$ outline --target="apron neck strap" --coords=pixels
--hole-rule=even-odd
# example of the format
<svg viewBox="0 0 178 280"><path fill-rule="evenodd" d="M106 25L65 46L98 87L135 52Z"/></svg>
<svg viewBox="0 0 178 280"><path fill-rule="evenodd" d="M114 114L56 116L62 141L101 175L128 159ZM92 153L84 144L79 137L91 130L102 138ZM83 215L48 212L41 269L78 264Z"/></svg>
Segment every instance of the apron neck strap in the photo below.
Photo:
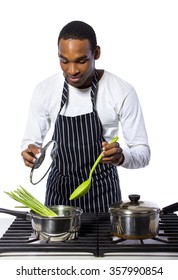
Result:
<svg viewBox="0 0 178 280"><path fill-rule="evenodd" d="M68 95L69 89L67 81L67 80L65 77L63 88L62 96L61 100L60 111L61 111L64 105L68 99Z"/></svg>
<svg viewBox="0 0 178 280"><path fill-rule="evenodd" d="M91 99L93 107L93 110L95 110L95 94L97 91L98 76L97 70L96 72L95 70L95 75L93 76L91 88Z"/></svg>
<svg viewBox="0 0 178 280"><path fill-rule="evenodd" d="M96 70L92 80L91 89L91 99L93 106L94 110L95 108L95 104L94 99L97 88L98 78L98 74ZM60 112L67 101L68 99L69 89L67 80L65 77L63 88L62 97L61 99Z"/></svg>

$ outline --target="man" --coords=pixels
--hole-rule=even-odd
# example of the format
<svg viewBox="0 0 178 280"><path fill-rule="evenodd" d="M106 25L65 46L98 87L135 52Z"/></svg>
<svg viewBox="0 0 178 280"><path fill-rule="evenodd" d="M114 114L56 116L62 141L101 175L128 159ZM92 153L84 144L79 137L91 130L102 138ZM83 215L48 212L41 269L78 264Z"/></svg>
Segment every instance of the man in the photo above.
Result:
<svg viewBox="0 0 178 280"><path fill-rule="evenodd" d="M59 35L58 40L58 54L62 71L54 75L41 83L36 88L31 103L27 126L22 144L22 156L26 165L32 167L45 137L52 123L55 123L53 139L57 141L59 146L57 159L53 165L48 177L46 193L46 205L55 205L59 204L79 206L86 212L104 212L108 210L110 204L121 200L121 194L117 166L121 166L127 168L140 168L148 165L150 158L150 151L144 122L141 109L137 95L133 87L113 74L103 70L99 70L95 68L95 62L100 56L100 48L97 44L96 34L91 26L81 21L73 21L64 26ZM102 160L97 167L93 175L90 191L82 197L75 200L69 201L70 194L84 181L87 180L91 167L98 156L102 152ZM122 149L118 143L107 144L111 139L119 134L119 122L121 125L123 134L127 147Z"/></svg>

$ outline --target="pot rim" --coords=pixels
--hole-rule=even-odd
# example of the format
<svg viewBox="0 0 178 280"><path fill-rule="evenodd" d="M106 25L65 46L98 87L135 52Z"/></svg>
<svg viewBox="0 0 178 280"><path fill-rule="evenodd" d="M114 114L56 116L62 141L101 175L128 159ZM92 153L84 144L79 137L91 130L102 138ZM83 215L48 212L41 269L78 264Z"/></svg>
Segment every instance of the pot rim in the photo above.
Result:
<svg viewBox="0 0 178 280"><path fill-rule="evenodd" d="M58 220L69 219L73 217L77 217L83 214L83 210L81 208L73 206L67 205L55 205L53 206L48 206L48 208L52 210L58 214L58 210L71 210L71 213L69 213L66 215L51 216L42 216L33 212L34 211L30 211L29 216L31 216L31 218L35 218L49 220ZM28 214L27 215L28 217Z"/></svg>

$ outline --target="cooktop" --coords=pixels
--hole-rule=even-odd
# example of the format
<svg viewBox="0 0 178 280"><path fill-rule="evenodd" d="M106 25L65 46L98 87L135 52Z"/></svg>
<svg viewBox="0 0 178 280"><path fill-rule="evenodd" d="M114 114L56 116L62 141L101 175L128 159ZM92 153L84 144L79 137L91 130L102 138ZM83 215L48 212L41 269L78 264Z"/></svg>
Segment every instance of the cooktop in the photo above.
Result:
<svg viewBox="0 0 178 280"><path fill-rule="evenodd" d="M38 240L35 236L32 229L30 221L27 221L17 217L10 225L0 239L0 257L6 255L17 255L21 254L26 255L32 254L37 255L50 255L54 254L61 255L66 254L71 255L90 254L96 257L104 257L108 255L131 255L146 255L159 256L166 255L178 257L178 216L173 213L160 215L159 228L159 232L157 236L151 239L137 240L126 240L118 238L112 236L110 229L110 217L109 213L83 213L81 221L81 229L78 238L76 239L65 241L54 241L56 242Z"/></svg>

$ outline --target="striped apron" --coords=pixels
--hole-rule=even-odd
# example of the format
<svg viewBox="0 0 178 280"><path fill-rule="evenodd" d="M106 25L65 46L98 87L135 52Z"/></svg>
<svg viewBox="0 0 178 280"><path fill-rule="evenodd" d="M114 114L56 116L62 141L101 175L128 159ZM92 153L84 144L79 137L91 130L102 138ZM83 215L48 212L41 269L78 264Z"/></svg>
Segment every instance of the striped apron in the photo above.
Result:
<svg viewBox="0 0 178 280"><path fill-rule="evenodd" d="M46 197L45 204L49 206L56 205L71 205L82 208L84 212L107 212L110 204L121 200L121 195L117 169L114 165L99 163L94 172L92 178L91 186L89 192L82 197L75 200L70 201L69 198L72 192L83 182L88 179L89 173L96 159L101 152L101 143L105 140L103 136L103 128L95 107L94 97L97 87L97 72L93 79L91 89L91 100L93 107L93 112L72 117L61 115L60 113L67 100L68 92L68 85L66 79L64 82L63 92L61 100L61 106L55 123L53 139L57 141L59 148L57 157L52 167L47 180Z"/></svg>

